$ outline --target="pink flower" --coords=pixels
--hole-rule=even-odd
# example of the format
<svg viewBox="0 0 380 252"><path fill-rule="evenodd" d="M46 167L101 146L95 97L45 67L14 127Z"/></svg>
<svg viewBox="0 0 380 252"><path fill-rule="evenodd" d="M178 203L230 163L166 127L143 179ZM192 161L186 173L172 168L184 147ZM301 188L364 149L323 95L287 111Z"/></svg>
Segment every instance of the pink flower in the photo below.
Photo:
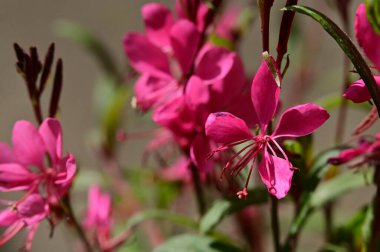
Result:
<svg viewBox="0 0 380 252"><path fill-rule="evenodd" d="M94 229L97 233L101 233L103 235L108 239L110 235L111 223L111 199L110 195L101 192L99 186L95 185L90 188L88 196L88 207L85 221L84 222L84 226L88 229Z"/></svg>
<svg viewBox="0 0 380 252"><path fill-rule="evenodd" d="M230 71L234 64L235 53L229 53L226 49L207 46L198 53L201 33L195 24L184 18L175 21L169 9L162 5L155 3L145 4L142 10L142 14L146 29L146 35L135 33L130 33L125 36L124 41L124 46L125 52L133 68L141 74L135 86L135 92L137 104L144 111L158 106L165 102L177 93L182 93L187 83L190 74L196 76L207 85L223 79Z"/></svg>
<svg viewBox="0 0 380 252"><path fill-rule="evenodd" d="M379 46L380 42L380 35L375 32L372 27L368 19L366 11L366 7L364 3L361 3L356 11L355 26L355 34L360 46L362 47L366 55L374 64L377 69L380 69L380 50Z"/></svg>
<svg viewBox="0 0 380 252"><path fill-rule="evenodd" d="M111 204L111 196L106 193L102 193L99 186L95 185L90 188L88 196L88 207L86 217L84 221L84 226L88 231L92 233L97 244L99 245L100 251L105 252L111 252L116 250L119 246L123 244L130 235L130 231L124 232L113 238L111 238L112 219L111 216L112 207Z"/></svg>
<svg viewBox="0 0 380 252"><path fill-rule="evenodd" d="M380 69L380 35L375 32L372 27L367 17L365 4L361 3L356 11L355 28L355 34L360 46L362 47L366 55L373 63L378 70ZM356 103L361 103L370 100L371 96L366 86L362 80L358 80L351 85L345 92L343 96L347 99L351 100ZM378 86L380 87L380 76L374 76Z"/></svg>
<svg viewBox="0 0 380 252"><path fill-rule="evenodd" d="M69 153L65 156L62 156L62 131L59 121L48 117L41 125L38 130L33 124L27 121L18 121L13 128L13 135L12 139L13 145L13 149L9 148L5 143L0 144L0 151L3 155L0 155L0 191L6 191L27 190L28 194L38 191L45 194L51 202L55 202L67 193L73 181L76 169L76 164L73 155Z"/></svg>
<svg viewBox="0 0 380 252"><path fill-rule="evenodd" d="M357 167L362 165L366 163L370 163L377 162L380 158L380 133L378 133L376 137L370 137L368 136L359 138L358 146L343 150L337 157L331 158L328 162L334 165L340 165L344 164L349 163L351 167Z"/></svg>
<svg viewBox="0 0 380 252"><path fill-rule="evenodd" d="M253 109L252 114L257 120L260 130L260 134L256 136L251 133L243 120L227 112L222 112L210 114L206 123L206 135L217 143L222 144L216 151L226 150L246 142L248 144L235 154L226 165L223 170L223 174L229 169L231 175L236 175L250 163L250 169L247 181L243 190L237 193L240 198L247 196L247 189L248 183L253 167L253 162L260 153L263 155L259 167L259 172L262 180L267 187L270 193L279 198L285 197L289 190L294 169L285 152L281 147L278 141L283 138L289 138L304 136L310 134L318 128L329 118L329 114L322 108L314 104L310 103L296 106L286 110L282 115L277 126L271 135L267 135L266 130L278 107L280 91L279 85L281 81L280 75L277 70L277 74L271 72L270 66L275 66L274 60L270 58L271 64L263 61L253 80L251 90L251 98ZM240 154L244 155L237 161L236 160Z"/></svg>
<svg viewBox="0 0 380 252"><path fill-rule="evenodd" d="M111 199L110 195L101 192L99 187L95 185L90 188L88 196L88 207L86 217L84 221L84 227L88 230L92 232L96 241L99 245L102 251L113 251L104 249L107 247L111 237Z"/></svg>
<svg viewBox="0 0 380 252"><path fill-rule="evenodd" d="M144 5L142 13L146 29L146 35L133 33L126 36L124 40L125 51L133 68L141 74L135 86L135 92L137 104L142 110L148 110L153 108L153 120L162 127L170 131L181 151L201 172L209 172L214 165L214 160L208 159L207 154L215 144L206 136L204 127L208 114L222 110L232 111L237 108L236 103L248 100L249 96L240 96L246 87L244 68L238 55L225 49L206 44L200 49L199 45L202 29L199 20L194 23L189 20L186 13L180 12L187 9L186 4L179 9L179 20L173 18L169 9L159 4L153 3ZM201 4L198 11L200 16L205 5Z"/></svg>
<svg viewBox="0 0 380 252"><path fill-rule="evenodd" d="M26 228L28 231L26 242L24 247L26 251L30 251L32 245L32 241L34 236L41 221L48 216L49 212L49 208L46 200L36 193L31 193L25 200L20 203L13 203L12 206L0 212L0 227L7 227L6 229L0 237L0 246L2 246L23 229Z"/></svg>

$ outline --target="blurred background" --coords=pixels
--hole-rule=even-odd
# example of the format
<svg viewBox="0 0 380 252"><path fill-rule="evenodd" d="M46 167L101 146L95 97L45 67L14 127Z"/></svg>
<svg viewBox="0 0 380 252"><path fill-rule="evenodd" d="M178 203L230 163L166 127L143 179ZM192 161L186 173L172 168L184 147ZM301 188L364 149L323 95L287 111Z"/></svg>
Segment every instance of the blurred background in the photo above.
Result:
<svg viewBox="0 0 380 252"><path fill-rule="evenodd" d="M74 154L82 169L97 170L95 152L92 148L93 134L96 129L97 121L94 109L94 89L103 75L101 68L91 55L79 45L60 36L58 25L62 20L73 21L83 26L99 38L108 48L117 62L120 71L126 73L127 62L122 45L122 38L125 33L135 31L144 31L139 9L148 1L115 0L109 1L97 0L77 1L35 0L31 1L17 0L0 0L0 137L1 141L10 142L13 124L20 119L34 120L23 79L15 71L15 57L12 44L16 42L26 49L30 46L37 46L41 59L52 41L56 46L56 58L61 57L64 63L64 81L59 118L62 123L64 134L64 149ZM334 41L322 29L319 25L307 17L296 15L293 33L289 46L290 60L290 68L284 81L282 97L284 108L303 102L311 102L322 103L322 97L340 94L343 76L343 54ZM261 60L261 37L257 10L254 10L255 19L251 29L243 38L240 49L247 75L253 75ZM52 251L56 252L73 251L73 240L69 231L62 225L58 226L53 240L48 238L48 223L43 223L35 239L32 251ZM124 163L129 166L140 166L144 145L148 139L127 141L123 146L119 154ZM321 150L333 145L337 118L333 109L331 119L316 134L317 149ZM143 116L129 108L125 130L130 131L148 130L154 128L148 116ZM319 0L298 2L321 11L341 25L341 19L335 6L335 1ZM279 27L284 0L277 0L272 10L271 37L271 51L275 52ZM361 202L368 199L359 191L340 201L340 208L345 210L342 216L337 216L338 220L350 214L360 206ZM317 215L301 242L305 245L316 244L323 238L317 235L323 229ZM349 123L346 127L345 140L366 113L357 109L349 109ZM0 248L0 251L17 251L20 244L20 235L8 245ZM354 12L360 1L353 0L350 9L350 33L353 34ZM243 0L226 1L245 7L249 2ZM78 211L84 206L85 193L77 197L82 199ZM155 1L173 7L174 1Z"/></svg>

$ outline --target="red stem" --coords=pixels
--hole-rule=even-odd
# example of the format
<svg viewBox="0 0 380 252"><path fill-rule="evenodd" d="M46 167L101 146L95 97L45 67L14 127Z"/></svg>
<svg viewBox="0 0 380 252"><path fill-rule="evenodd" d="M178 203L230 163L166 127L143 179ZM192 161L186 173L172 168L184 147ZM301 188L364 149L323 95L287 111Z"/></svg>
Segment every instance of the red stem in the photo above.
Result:
<svg viewBox="0 0 380 252"><path fill-rule="evenodd" d="M294 18L295 14L295 12L289 12L287 11L283 13L280 29L279 37L277 47L277 57L276 62L280 69L283 58L287 51L287 47ZM287 0L286 5L286 6L295 5L297 4L298 0Z"/></svg>
<svg viewBox="0 0 380 252"><path fill-rule="evenodd" d="M264 53L265 51L269 52L269 33L270 17L270 13L274 0L259 0L258 2L259 4L261 20L262 43L263 51Z"/></svg>

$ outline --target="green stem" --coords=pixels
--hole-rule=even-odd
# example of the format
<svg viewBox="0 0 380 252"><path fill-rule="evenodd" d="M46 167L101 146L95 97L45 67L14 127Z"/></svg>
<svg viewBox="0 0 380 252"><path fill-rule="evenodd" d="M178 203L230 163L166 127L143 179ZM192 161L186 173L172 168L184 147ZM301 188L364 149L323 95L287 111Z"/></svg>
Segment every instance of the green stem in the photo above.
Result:
<svg viewBox="0 0 380 252"><path fill-rule="evenodd" d="M325 225L325 240L328 244L329 241L331 241L333 232L333 218L334 202L329 202L324 206L323 213L324 211Z"/></svg>

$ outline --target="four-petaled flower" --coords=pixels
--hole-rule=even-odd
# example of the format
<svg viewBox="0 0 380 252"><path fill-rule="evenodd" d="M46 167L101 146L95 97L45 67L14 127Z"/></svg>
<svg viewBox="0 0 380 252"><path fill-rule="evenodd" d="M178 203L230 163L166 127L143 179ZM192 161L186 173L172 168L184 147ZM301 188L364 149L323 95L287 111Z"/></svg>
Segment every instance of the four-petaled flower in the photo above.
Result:
<svg viewBox="0 0 380 252"><path fill-rule="evenodd" d="M294 169L285 152L278 141L283 138L291 138L303 136L310 134L318 128L329 118L329 114L323 108L311 103L300 105L287 109L282 115L276 128L271 134L267 134L268 126L278 108L281 78L276 65L271 57L266 55L252 82L251 93L252 102L254 110L252 114L257 120L260 130L260 134L253 135L243 120L229 113L223 112L210 114L206 123L206 135L216 142L222 145L214 151L225 150L247 142L247 145L237 152L224 167L223 173L230 169L230 175L237 175L250 163L249 173L244 189L236 194L241 198L247 196L247 190L248 182L252 172L255 159L261 154L261 161L258 168L262 180L267 187L270 193L274 195L278 198L282 198L286 196L290 188Z"/></svg>

